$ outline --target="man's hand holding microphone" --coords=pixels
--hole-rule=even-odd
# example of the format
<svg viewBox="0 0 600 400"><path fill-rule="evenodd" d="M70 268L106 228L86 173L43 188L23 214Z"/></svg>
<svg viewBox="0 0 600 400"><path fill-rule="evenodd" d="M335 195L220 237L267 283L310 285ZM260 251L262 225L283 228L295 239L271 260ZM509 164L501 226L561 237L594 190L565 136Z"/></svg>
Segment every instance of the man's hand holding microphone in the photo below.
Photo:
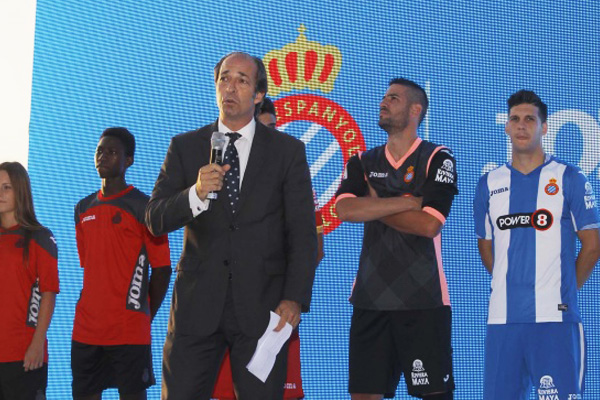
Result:
<svg viewBox="0 0 600 400"><path fill-rule="evenodd" d="M230 168L229 164L222 165L226 141L226 135L220 132L214 132L211 138L211 152L210 163L204 166L199 169L198 175L195 187L196 193L201 200L216 200L218 196L217 192L221 190L225 174Z"/></svg>

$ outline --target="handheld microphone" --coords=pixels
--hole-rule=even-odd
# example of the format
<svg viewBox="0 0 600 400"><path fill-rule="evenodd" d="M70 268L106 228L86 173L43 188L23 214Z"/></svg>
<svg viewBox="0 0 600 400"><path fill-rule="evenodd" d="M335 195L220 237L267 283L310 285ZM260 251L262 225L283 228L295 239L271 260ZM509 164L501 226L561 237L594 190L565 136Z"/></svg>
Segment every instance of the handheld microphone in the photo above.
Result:
<svg viewBox="0 0 600 400"><path fill-rule="evenodd" d="M211 139L211 147L210 164L215 163L221 165L223 161L225 147L226 141L226 135L221 132L213 132ZM206 199L215 200L219 197L217 192L209 192Z"/></svg>

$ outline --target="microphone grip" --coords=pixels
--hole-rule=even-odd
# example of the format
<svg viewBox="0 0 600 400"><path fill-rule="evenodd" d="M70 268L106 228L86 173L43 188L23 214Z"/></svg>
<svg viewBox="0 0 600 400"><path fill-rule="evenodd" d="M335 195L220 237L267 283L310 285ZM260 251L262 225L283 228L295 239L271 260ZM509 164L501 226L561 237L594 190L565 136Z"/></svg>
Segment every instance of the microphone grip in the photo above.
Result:
<svg viewBox="0 0 600 400"><path fill-rule="evenodd" d="M215 163L221 165L223 161L223 149L217 148L212 148L211 151L210 162L211 164ZM209 192L207 196L207 199L212 200L216 200L218 197L218 193L213 191L214 192ZM212 202L212 201L208 204L209 211L211 206Z"/></svg>
<svg viewBox="0 0 600 400"><path fill-rule="evenodd" d="M223 149L217 148L212 148L211 151L210 164L215 163L221 165L223 161Z"/></svg>

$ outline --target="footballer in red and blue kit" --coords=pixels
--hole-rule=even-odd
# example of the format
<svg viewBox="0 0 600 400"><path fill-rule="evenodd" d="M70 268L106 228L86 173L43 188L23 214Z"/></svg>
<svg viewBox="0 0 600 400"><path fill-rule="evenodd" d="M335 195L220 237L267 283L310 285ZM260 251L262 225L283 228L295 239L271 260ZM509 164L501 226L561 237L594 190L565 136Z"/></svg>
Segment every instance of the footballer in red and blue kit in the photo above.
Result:
<svg viewBox="0 0 600 400"><path fill-rule="evenodd" d="M106 198L100 191L89 196L79 202L75 210L76 235L81 265L84 270L83 288L76 309L73 332L73 340L83 343L96 345L151 344L148 287L149 268L170 266L170 254L167 235L154 237L148 230L144 223L144 211L149 197L132 186L128 186L123 192Z"/></svg>
<svg viewBox="0 0 600 400"><path fill-rule="evenodd" d="M171 273L168 240L166 235L157 237L153 236L145 225L145 209L150 197L125 182L125 173L134 162L135 138L125 127L111 127L104 130L97 145L94 158L95 166L102 181L101 189L81 200L75 207L75 227L80 264L83 269L83 287L76 307L71 347L72 391L74 400L85 400L101 398L103 390L113 387L118 389L120 398L124 400L140 400L148 398L146 389L155 383L152 365L151 342L151 322L161 304L168 287Z"/></svg>
<svg viewBox="0 0 600 400"><path fill-rule="evenodd" d="M0 331L0 362L22 361L35 331L37 316L36 307L32 307L35 300L36 294L47 292L59 293L59 281L57 263L57 247L52 233L46 229L32 231L29 253L29 264L26 268L23 262L23 251L25 236L25 230L18 225L12 228L6 229L0 227L0 254L2 254L2 279L0 279L0 320L2 327ZM47 346L43 361L48 362Z"/></svg>
<svg viewBox="0 0 600 400"><path fill-rule="evenodd" d="M474 203L475 232L479 239L491 240L493 244L493 264L486 347L484 399L527 399L529 386L536 385L540 398L582 398L585 370L585 341L577 302L576 247L577 232L600 228L600 223L592 186L579 168L547 155L543 164L527 174L521 173L508 163L482 176L477 186Z"/></svg>
<svg viewBox="0 0 600 400"><path fill-rule="evenodd" d="M21 384L36 385L33 389L45 390L47 378L48 348L47 339L45 344L43 366L25 373L30 375L27 380L22 380L17 373L23 373L23 362L26 352L32 341L37 324L37 320L40 307L41 294L46 292L59 293L59 280L57 262L57 246L52 233L46 228L30 231L29 252L27 265L22 261L26 237L26 230L17 225L8 229L0 228L0 251L2 262L2 279L0 279L0 341L0 400L11 393L23 397L27 396L20 386Z"/></svg>
<svg viewBox="0 0 600 400"><path fill-rule="evenodd" d="M79 201L75 210L76 236L81 265L84 270L83 288L77 304L73 329L71 359L73 375L73 398L82 398L100 393L108 387L118 387L121 396L139 393L155 383L151 357L151 313L149 289L149 268L170 268L170 254L167 235L154 237L144 224L144 213L149 197L132 186L127 186L123 191L111 196L104 196L101 190Z"/></svg>

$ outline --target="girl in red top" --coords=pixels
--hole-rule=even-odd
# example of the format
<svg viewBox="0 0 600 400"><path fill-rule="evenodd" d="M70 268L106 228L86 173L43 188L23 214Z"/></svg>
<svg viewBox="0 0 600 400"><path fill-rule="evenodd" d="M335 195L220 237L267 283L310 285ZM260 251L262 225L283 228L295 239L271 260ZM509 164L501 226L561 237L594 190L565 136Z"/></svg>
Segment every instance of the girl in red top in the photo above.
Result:
<svg viewBox="0 0 600 400"><path fill-rule="evenodd" d="M59 290L57 264L57 249L52 233L38 222L34 210L29 177L24 167L18 162L5 162L0 165L0 273L2 277L0 281L0 344L0 399L5 400L19 399L28 400L44 399L47 381L47 363L48 359L46 335L54 309L56 295Z"/></svg>

